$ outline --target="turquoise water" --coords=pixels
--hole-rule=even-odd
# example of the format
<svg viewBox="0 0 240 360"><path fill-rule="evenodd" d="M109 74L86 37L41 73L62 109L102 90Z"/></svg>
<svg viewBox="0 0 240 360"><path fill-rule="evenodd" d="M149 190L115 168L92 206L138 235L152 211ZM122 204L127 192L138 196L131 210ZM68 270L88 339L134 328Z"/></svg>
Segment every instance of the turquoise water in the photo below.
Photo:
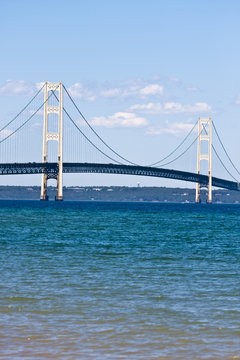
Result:
<svg viewBox="0 0 240 360"><path fill-rule="evenodd" d="M1 230L0 255L0 359L112 359L240 359L240 206L219 205L104 203L51 202L47 203L20 201L0 201L0 218Z"/></svg>

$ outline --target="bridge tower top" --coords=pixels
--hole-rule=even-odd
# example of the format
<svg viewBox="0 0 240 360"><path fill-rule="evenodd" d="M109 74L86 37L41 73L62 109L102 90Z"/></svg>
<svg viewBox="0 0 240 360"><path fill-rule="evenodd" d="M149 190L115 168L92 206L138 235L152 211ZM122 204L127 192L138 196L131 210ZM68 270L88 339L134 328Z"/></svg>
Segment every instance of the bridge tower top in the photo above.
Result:
<svg viewBox="0 0 240 360"><path fill-rule="evenodd" d="M207 160L208 162L208 176L209 180L208 185L208 195L207 202L210 203L212 202L212 119L210 118L199 118L198 125L198 138L197 159L197 173L200 174L201 168L201 160ZM200 183L196 183L196 202L199 203L200 201ZM203 141L207 141L208 143L208 149L207 153L202 153L202 147L201 145Z"/></svg>
<svg viewBox="0 0 240 360"><path fill-rule="evenodd" d="M63 193L62 172L63 168L62 159L62 142L63 120L63 108L62 83L54 83L46 82L45 85L44 106L44 110L43 139L42 162L45 163L48 161L48 141L58 141L58 150L57 161L58 165L57 174L51 175L51 178L56 178L57 182L57 193L56 200L60 201L63 200ZM41 196L40 199L43 200L48 200L47 191L47 181L50 177L50 175L46 172L42 174ZM50 132L48 126L50 121L49 116L51 114L58 114L58 127L57 132ZM55 92L58 92L58 105L49 105L49 99L53 94L56 98Z"/></svg>

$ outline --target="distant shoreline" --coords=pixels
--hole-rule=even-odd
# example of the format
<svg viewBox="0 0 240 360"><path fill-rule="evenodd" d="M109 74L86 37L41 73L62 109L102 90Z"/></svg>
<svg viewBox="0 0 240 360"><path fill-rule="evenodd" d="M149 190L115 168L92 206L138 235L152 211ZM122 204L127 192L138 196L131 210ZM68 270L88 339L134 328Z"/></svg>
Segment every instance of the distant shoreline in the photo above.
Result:
<svg viewBox="0 0 240 360"><path fill-rule="evenodd" d="M63 191L64 195L64 200L69 201L86 201L127 202L180 203L195 203L195 189L183 188L153 187L137 187L115 186L73 186L71 187L64 187ZM40 196L40 186L0 186L0 200L39 200ZM238 192L222 189L213 190L213 203L234 204L240 204L240 192ZM49 200L54 200L56 193L56 187L49 186L48 189ZM202 203L206 203L206 190L201 190L201 197Z"/></svg>

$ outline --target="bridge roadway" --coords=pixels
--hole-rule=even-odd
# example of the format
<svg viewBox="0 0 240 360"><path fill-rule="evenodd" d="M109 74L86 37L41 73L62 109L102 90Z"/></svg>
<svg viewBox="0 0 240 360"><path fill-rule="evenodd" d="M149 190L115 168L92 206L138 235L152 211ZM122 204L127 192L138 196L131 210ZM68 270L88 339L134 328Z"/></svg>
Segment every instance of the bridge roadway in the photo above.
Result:
<svg viewBox="0 0 240 360"><path fill-rule="evenodd" d="M191 182L199 183L207 186L208 182L208 176L195 173L161 168L140 166L124 165L114 164L92 163L71 163L63 162L63 173L94 173L128 175L148 176L166 178ZM2 163L0 166L0 175L39 174L46 172L49 178L56 178L58 170L58 163ZM216 187L239 191L240 189L239 183L214 177L212 177L212 185Z"/></svg>

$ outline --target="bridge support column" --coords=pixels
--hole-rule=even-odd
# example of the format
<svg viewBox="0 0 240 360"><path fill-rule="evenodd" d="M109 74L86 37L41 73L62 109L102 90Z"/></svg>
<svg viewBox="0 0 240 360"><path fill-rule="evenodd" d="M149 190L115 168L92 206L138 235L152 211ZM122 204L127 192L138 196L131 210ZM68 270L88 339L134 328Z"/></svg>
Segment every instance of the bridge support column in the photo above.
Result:
<svg viewBox="0 0 240 360"><path fill-rule="evenodd" d="M211 203L212 201L212 122L211 118L199 118L198 127L198 137L197 160L197 173L200 174L201 166L201 160L207 160L208 162L208 177L209 179L207 189L207 203ZM196 195L195 200L196 204L201 202L200 195L200 191L201 187L200 183L196 183ZM207 154L202 152L201 144L203 140L208 142L208 150Z"/></svg>
<svg viewBox="0 0 240 360"><path fill-rule="evenodd" d="M47 188L47 174L42 174L42 180L41 189L41 193L40 200L43 201L48 201Z"/></svg>
<svg viewBox="0 0 240 360"><path fill-rule="evenodd" d="M57 161L58 165L57 172L57 194L55 198L56 201L63 201L63 191L62 172L63 168L62 161L62 137L63 119L62 108L63 110L62 87L62 83L52 83L46 82L45 87L44 110L43 138L43 143L42 162L47 164L48 158L48 141L58 141L58 152ZM48 200L47 189L47 185L48 175L46 170L42 175L41 192L40 200L44 201ZM49 132L49 123L51 119L49 121L49 114L58 114L58 128L57 132ZM49 100L50 96L56 100L58 105L50 105ZM58 100L54 97L55 92L58 92ZM52 92L52 95L48 94Z"/></svg>

